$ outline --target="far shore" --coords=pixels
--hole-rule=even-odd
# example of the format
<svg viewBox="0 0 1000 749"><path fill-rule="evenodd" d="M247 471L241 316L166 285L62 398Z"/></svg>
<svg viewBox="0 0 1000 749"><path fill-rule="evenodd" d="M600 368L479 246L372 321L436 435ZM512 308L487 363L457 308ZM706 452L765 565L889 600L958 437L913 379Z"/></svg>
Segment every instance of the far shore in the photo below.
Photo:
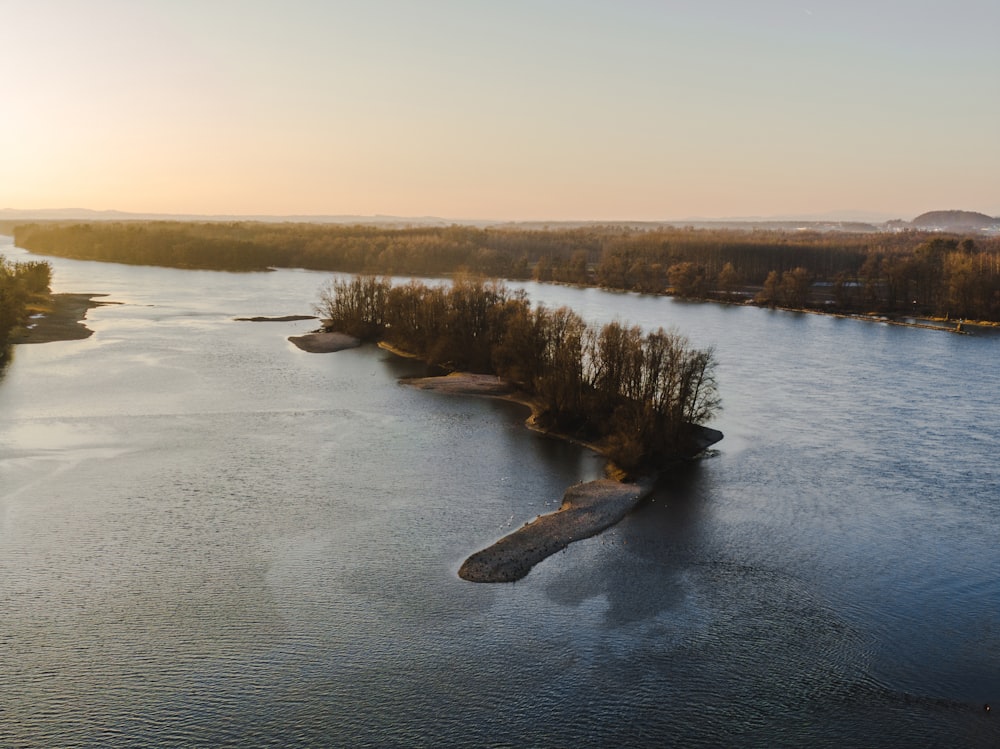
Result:
<svg viewBox="0 0 1000 749"><path fill-rule="evenodd" d="M941 318L893 317L875 314L845 313L809 308L799 308L773 307L778 311L798 312L864 322L879 323L889 325L934 330L962 334L967 333L969 327L997 327L998 323L953 320Z"/></svg>

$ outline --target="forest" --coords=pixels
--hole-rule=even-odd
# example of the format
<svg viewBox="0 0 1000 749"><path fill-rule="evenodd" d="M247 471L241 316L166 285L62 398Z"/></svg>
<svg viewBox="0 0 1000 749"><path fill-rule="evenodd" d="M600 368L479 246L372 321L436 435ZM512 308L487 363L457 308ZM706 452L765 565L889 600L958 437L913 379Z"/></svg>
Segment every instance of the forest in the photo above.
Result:
<svg viewBox="0 0 1000 749"><path fill-rule="evenodd" d="M721 406L714 375L714 351L694 349L683 335L661 329L643 334L639 328L613 322L598 329L588 325L571 309L532 306L523 290L512 291L501 282L460 276L450 285L429 286L416 280L394 286L388 278L363 275L331 282L322 290L316 310L326 318L326 327L370 341L382 341L445 370L495 374L513 384L536 405L538 423L545 428L595 444L618 468L628 473L655 468L696 452L702 426Z"/></svg>
<svg viewBox="0 0 1000 749"><path fill-rule="evenodd" d="M1000 236L967 237L923 231L860 233L808 231L705 229L663 227L638 229L622 226L541 229L504 226L481 228L466 226L391 228L357 225L237 222L163 222L25 224L15 228L16 245L43 254L114 262L235 271L257 271L282 267L402 276L438 277L464 271L491 277L592 285L618 290L673 294L679 297L851 313L928 316L1000 322Z"/></svg>
<svg viewBox="0 0 1000 749"><path fill-rule="evenodd" d="M6 360L8 343L13 333L21 326L26 324L32 306L48 293L51 279L51 268L48 263L39 261L11 262L0 255L0 364Z"/></svg>

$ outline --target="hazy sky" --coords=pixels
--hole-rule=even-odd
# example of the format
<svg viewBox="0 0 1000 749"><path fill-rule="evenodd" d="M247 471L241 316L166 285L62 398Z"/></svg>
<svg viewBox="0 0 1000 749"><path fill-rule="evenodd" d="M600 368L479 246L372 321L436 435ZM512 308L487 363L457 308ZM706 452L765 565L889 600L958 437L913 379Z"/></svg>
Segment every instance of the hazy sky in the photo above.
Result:
<svg viewBox="0 0 1000 749"><path fill-rule="evenodd" d="M509 219L658 219L819 214L860 208L907 219L929 209L962 208L1000 215L1000 5L999 0L675 0L51 0L0 0L0 207L109 209L200 214L378 214Z"/></svg>

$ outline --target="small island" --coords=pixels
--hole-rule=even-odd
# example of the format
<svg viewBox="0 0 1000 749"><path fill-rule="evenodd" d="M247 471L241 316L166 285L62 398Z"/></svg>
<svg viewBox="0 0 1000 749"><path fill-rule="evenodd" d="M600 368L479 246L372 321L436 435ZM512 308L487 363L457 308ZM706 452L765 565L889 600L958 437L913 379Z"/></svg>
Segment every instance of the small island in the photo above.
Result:
<svg viewBox="0 0 1000 749"><path fill-rule="evenodd" d="M522 578L538 562L576 540L594 535L617 522L651 491L657 475L678 461L691 459L723 438L721 433L703 425L720 407L714 374L714 352L693 348L685 337L662 329L644 334L638 327L612 323L595 330L568 308L532 307L523 292L512 292L500 282L461 277L448 287L429 287L417 281L395 287L385 278L362 276L333 281L322 291L318 310L324 317L324 328L310 335L340 337L373 342L399 354L417 358L448 374L407 380L412 386L451 393L498 397L522 402L531 408L530 427L584 444L607 457L609 478L572 487L564 496L560 510L540 518L467 559L459 575L474 582L507 582ZM306 350L334 350L297 343Z"/></svg>

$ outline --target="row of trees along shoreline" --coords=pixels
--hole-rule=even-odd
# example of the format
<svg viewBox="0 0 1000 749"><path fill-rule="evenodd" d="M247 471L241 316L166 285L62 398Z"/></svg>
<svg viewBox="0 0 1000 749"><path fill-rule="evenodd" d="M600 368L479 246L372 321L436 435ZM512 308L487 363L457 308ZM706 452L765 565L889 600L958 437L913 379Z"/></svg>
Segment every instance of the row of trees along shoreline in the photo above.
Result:
<svg viewBox="0 0 1000 749"><path fill-rule="evenodd" d="M597 329L588 325L571 309L530 305L525 291L508 289L502 282L460 276L450 285L429 286L416 280L394 286L388 278L363 275L331 281L321 292L317 310L325 319L327 328L369 341L381 341L445 370L494 374L516 386L534 405L539 426L593 444L627 475L653 470L679 458L690 456L704 447L706 432L702 427L721 407L714 374L714 350L696 350L682 334L661 329L643 334L639 328L614 322Z"/></svg>
<svg viewBox="0 0 1000 749"><path fill-rule="evenodd" d="M51 278L51 268L48 263L41 261L30 261L12 262L0 255L0 364L6 361L10 339L21 327L27 324L29 316L34 309L43 303L48 297Z"/></svg>
<svg viewBox="0 0 1000 749"><path fill-rule="evenodd" d="M435 277L465 271L492 277L578 284L649 293L670 293L683 298L751 302L764 305L848 313L926 316L1000 322L1000 237L970 237L918 231L865 233L673 228L638 229L620 226L535 229L512 227L481 228L466 226L391 228L374 226L290 223L161 221L157 222L38 223L15 226L16 245L42 254L125 263L240 271L285 267L387 275Z"/></svg>

